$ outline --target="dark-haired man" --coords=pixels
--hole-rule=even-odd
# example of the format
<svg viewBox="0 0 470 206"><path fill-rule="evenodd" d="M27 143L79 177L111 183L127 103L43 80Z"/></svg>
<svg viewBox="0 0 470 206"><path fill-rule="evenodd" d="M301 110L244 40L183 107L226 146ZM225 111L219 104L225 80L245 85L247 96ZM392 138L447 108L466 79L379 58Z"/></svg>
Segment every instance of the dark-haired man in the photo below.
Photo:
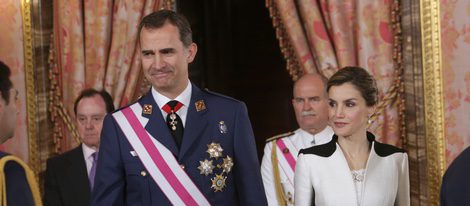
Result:
<svg viewBox="0 0 470 206"><path fill-rule="evenodd" d="M144 17L140 25L139 34L143 72L152 86L151 90L135 103L107 116L104 121L97 174L92 200L92 205L212 205L253 205L260 206L267 205L261 178L254 137L245 104L237 100L207 91L201 90L191 83L188 78L188 64L192 62L197 52L197 45L192 42L191 29L186 19L173 11L161 10Z"/></svg>
<svg viewBox="0 0 470 206"><path fill-rule="evenodd" d="M12 155L0 151L0 174L6 178L4 183L0 178L0 187L7 189L0 194L0 202L4 202L4 197L6 197L6 203L10 206L29 206L35 205L35 198L37 204L41 204L37 184L35 181L34 175L27 165L20 159ZM2 144L6 141L14 136L18 111L16 104L18 93L13 87L13 85L10 79L11 71L7 65L0 61L0 144Z"/></svg>
<svg viewBox="0 0 470 206"><path fill-rule="evenodd" d="M99 153L98 148L99 148L101 132L104 118L106 114L112 112L114 108L113 102L111 96L105 91L98 91L94 89L87 89L82 91L76 100L74 106L74 112L80 140L83 143L76 148L61 155L48 159L45 178L44 195L44 204L50 206L85 206L90 204L90 196L94 181L94 175L96 172L97 160Z"/></svg>

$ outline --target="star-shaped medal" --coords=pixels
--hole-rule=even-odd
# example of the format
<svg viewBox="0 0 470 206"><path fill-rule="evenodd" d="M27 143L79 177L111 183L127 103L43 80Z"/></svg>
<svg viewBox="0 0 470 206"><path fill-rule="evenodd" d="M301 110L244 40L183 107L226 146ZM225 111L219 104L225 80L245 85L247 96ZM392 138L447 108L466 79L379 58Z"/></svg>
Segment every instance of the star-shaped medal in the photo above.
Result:
<svg viewBox="0 0 470 206"><path fill-rule="evenodd" d="M231 170L234 164L232 159L231 157L227 155L226 158L223 159L223 163L216 166L219 168L223 168L223 173L224 171L227 175L230 171L231 173Z"/></svg>
<svg viewBox="0 0 470 206"><path fill-rule="evenodd" d="M212 160L208 161L206 158L204 161L198 161L200 162L200 166L197 168L200 170L200 174L204 174L206 176L212 173L214 168L213 163L212 165Z"/></svg>
<svg viewBox="0 0 470 206"><path fill-rule="evenodd" d="M220 145L220 144L212 142L211 144L207 145L208 147L207 154L208 152L211 158L216 158L216 159L222 156L223 149L222 148Z"/></svg>

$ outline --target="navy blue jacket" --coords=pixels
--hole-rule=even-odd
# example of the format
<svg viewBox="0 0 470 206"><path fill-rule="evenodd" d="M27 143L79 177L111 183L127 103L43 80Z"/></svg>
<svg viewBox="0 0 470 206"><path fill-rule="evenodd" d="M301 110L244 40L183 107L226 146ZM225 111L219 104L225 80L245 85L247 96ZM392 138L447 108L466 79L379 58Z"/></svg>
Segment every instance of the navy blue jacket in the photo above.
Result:
<svg viewBox="0 0 470 206"><path fill-rule="evenodd" d="M34 206L33 196L32 195L31 190L27 181L24 169L21 165L12 161L6 163L4 170L6 182L7 202L7 206ZM0 151L0 159L10 154L8 154Z"/></svg>
<svg viewBox="0 0 470 206"><path fill-rule="evenodd" d="M193 85L190 103L188 109L181 149L178 148L168 128L160 110L150 91L137 102L142 105L152 105L153 110L151 114L141 114L150 120L144 128L154 137L171 151L198 188L212 205L253 205L260 206L267 205L265 194L260 173L260 168L257 156L255 141L245 104L234 99L210 92L201 90ZM92 197L92 205L96 206L143 205L172 205L154 181L148 174L144 166L136 156L130 155L133 149L113 117L109 114L104 121L100 146L100 152ZM213 173L206 176L198 169L201 160L214 160L214 166L223 162L222 158L214 159L206 152L210 143L219 143L223 150L223 157L229 156L233 159L234 165L231 172L226 175L226 187L221 191L215 191L212 187L211 179L222 172L222 169L215 167ZM197 111L195 103L202 100L206 109Z"/></svg>
<svg viewBox="0 0 470 206"><path fill-rule="evenodd" d="M441 206L453 206L470 205L470 177L469 179L470 171L470 147L468 147L456 158L448 168L443 178L440 197L441 199Z"/></svg>

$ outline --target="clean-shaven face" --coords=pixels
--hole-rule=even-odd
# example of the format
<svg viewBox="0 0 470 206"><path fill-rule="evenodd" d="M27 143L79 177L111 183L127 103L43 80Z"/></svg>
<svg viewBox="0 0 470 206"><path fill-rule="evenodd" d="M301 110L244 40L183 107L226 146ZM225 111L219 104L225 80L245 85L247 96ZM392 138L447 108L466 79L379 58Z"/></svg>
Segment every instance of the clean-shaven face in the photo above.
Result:
<svg viewBox="0 0 470 206"><path fill-rule="evenodd" d="M13 137L17 122L17 117L19 113L16 103L17 103L18 93L15 89L11 88L9 92L9 103L7 104L5 98L4 100L1 96L0 99L0 144L4 143L4 142Z"/></svg>
<svg viewBox="0 0 470 206"><path fill-rule="evenodd" d="M141 54L143 70L146 78L150 81L152 85L157 91L170 98L174 98L185 89L188 83L188 64L192 62L197 51L197 46L193 43L186 47L185 47L180 39L179 31L177 27L167 22L162 28L152 29L143 28L140 35L141 47Z"/></svg>
<svg viewBox="0 0 470 206"><path fill-rule="evenodd" d="M83 143L89 147L96 149L100 148L99 147L101 132L104 118L106 114L106 105L104 99L99 95L93 95L95 96L82 98L77 105L77 114L76 119L80 138Z"/></svg>

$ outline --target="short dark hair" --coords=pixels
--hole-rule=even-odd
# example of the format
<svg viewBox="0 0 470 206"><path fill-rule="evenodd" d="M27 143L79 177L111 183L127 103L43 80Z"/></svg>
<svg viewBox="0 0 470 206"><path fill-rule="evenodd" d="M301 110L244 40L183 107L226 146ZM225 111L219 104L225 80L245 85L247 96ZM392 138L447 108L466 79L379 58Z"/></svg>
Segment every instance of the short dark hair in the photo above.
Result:
<svg viewBox="0 0 470 206"><path fill-rule="evenodd" d="M163 27L167 22L177 27L180 35L180 39L185 47L188 47L192 42L192 31L189 23L187 19L182 15L170 10L161 10L150 13L141 20L138 30L138 37L140 41L140 34L143 28L150 29L157 29Z"/></svg>
<svg viewBox="0 0 470 206"><path fill-rule="evenodd" d="M8 105L9 104L10 98L10 91L13 85L12 86L12 82L10 79L11 72L9 67L1 61L0 62L0 88L1 96L5 101Z"/></svg>
<svg viewBox="0 0 470 206"><path fill-rule="evenodd" d="M350 83L360 92L362 96L365 100L367 106L373 106L377 104L378 98L378 91L376 83L372 75L371 75L364 69L360 67L349 66L343 68L338 71L328 80L327 87L327 92L333 86L337 86L341 85L345 83Z"/></svg>
<svg viewBox="0 0 470 206"><path fill-rule="evenodd" d="M97 91L96 89L90 88L82 91L75 101L74 106L74 114L77 115L77 108L78 104L83 98L87 98L92 97L96 95L101 96L105 103L107 113L110 113L114 111L115 109L113 102L113 100L110 94L104 90Z"/></svg>

